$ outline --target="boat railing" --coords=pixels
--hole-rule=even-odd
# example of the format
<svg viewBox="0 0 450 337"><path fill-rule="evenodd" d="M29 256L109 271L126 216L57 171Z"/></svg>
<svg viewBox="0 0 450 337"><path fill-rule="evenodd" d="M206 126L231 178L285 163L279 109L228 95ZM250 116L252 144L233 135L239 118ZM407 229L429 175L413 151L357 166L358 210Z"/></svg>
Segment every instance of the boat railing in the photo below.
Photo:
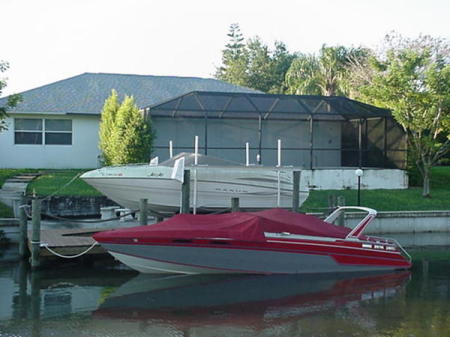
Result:
<svg viewBox="0 0 450 337"><path fill-rule="evenodd" d="M399 242L395 239L390 238L389 240L392 240L395 244L408 259L410 263L412 260L412 258L408 252L403 248Z"/></svg>
<svg viewBox="0 0 450 337"><path fill-rule="evenodd" d="M406 256L410 263L412 261L412 257L410 255L396 239L391 238L387 238L383 237L383 238L369 235L369 238L372 239L382 242L395 245L403 254L405 256Z"/></svg>

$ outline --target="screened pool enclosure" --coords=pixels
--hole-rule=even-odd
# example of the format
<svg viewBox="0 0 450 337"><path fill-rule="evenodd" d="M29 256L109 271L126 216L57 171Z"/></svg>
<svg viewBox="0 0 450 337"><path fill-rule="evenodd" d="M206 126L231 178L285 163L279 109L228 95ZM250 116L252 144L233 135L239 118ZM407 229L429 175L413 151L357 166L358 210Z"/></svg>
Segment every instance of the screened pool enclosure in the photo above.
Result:
<svg viewBox="0 0 450 337"><path fill-rule="evenodd" d="M275 166L277 162L277 140L281 138L282 150L282 165L293 165L311 169L318 168L357 167L406 168L406 141L405 134L392 118L390 111L342 97L282 95L212 92L195 91L144 109L145 115L151 117L156 134L154 142L154 154L164 160L169 157L169 140L173 143L174 154L181 152L192 152L194 147L194 137L199 135L199 151L205 154L245 163L245 144L249 142L251 163Z"/></svg>

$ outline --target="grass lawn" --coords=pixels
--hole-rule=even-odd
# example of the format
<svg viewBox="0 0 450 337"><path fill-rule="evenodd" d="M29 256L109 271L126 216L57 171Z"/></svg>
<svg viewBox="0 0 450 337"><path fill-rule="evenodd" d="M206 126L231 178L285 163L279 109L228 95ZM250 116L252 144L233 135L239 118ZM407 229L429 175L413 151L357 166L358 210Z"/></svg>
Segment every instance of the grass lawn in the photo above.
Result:
<svg viewBox="0 0 450 337"><path fill-rule="evenodd" d="M35 191L38 196L47 196L56 192L56 195L65 196L98 196L102 194L79 178L77 178L69 184L68 184L72 179L78 175L79 175L88 170L82 169L73 169L67 170L50 171L34 180L27 186L27 194L31 194Z"/></svg>
<svg viewBox="0 0 450 337"><path fill-rule="evenodd" d="M19 174L24 173L33 173L41 171L42 170L34 169L0 169L0 187L2 186L7 179Z"/></svg>
<svg viewBox="0 0 450 337"><path fill-rule="evenodd" d="M420 195L422 191L421 187L411 187L405 190L361 190L361 205L381 211L423 210L450 210L450 166L445 167L444 166L432 168L431 187L431 198L424 198ZM302 206L300 211L307 212L322 212L328 207L328 196L331 194L344 196L347 205L357 205L357 190L325 190L323 191L311 191L310 196Z"/></svg>
<svg viewBox="0 0 450 337"><path fill-rule="evenodd" d="M393 211L416 210L450 210L450 188L432 188L432 198L423 198L421 195L421 188L414 187L406 190L361 190L361 206L373 208L379 211ZM301 211L306 212L322 212L328 207L328 196L332 194L339 196L341 195L345 197L346 205L353 206L357 204L357 190L326 190L324 191L311 191L310 196L301 207Z"/></svg>

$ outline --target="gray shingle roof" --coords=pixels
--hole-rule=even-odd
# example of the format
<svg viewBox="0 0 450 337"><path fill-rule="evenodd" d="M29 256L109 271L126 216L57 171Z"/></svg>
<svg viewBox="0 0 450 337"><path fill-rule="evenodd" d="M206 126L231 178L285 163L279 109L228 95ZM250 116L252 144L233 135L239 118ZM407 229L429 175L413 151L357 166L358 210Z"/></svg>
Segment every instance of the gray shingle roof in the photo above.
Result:
<svg viewBox="0 0 450 337"><path fill-rule="evenodd" d="M133 95L139 108L155 104L186 93L192 91L252 92L254 93L258 91L243 87L230 84L219 80L193 77L159 76L101 73L84 73L79 75L26 91L21 93L23 102L9 112L34 113L57 113L80 114L100 114L105 99L111 94L112 88L118 92L121 99L126 95ZM0 98L0 107L6 103L6 98Z"/></svg>

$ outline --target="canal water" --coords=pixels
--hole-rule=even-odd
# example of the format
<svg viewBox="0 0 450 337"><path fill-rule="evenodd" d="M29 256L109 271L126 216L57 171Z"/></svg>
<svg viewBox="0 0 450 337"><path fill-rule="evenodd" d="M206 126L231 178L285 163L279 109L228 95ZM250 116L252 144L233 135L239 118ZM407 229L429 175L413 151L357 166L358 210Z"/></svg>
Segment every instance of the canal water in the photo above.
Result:
<svg viewBox="0 0 450 337"><path fill-rule="evenodd" d="M30 273L26 264L15 260L11 251L0 250L4 262L0 263L0 337L39 336L87 337L150 336L161 337L196 336L200 337L229 336L298 336L333 337L337 336L450 337L450 260L421 260L415 263L411 271L379 274L326 275L312 276L293 275L255 276L191 276L143 275L116 265L61 267Z"/></svg>

